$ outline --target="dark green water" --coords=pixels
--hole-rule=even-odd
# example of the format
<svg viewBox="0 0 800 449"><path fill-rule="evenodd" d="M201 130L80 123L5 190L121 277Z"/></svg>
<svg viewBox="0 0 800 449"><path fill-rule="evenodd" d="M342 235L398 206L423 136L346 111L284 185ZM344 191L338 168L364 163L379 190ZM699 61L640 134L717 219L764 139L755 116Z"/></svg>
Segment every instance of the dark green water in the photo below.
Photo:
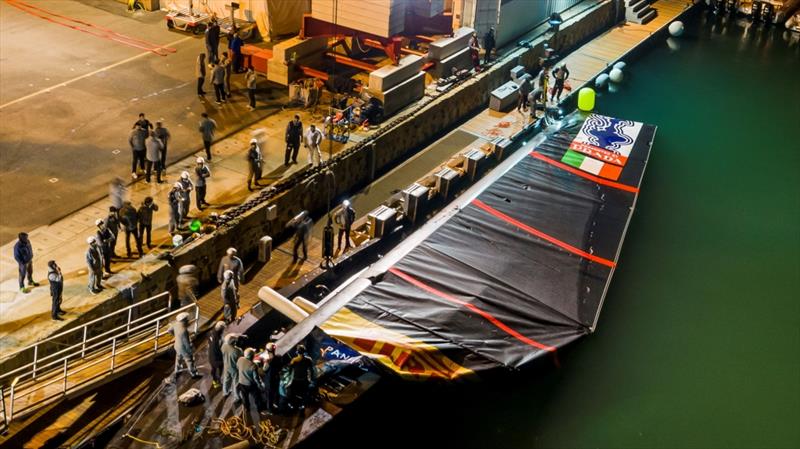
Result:
<svg viewBox="0 0 800 449"><path fill-rule="evenodd" d="M561 368L549 364L483 384L446 387L388 382L376 388L310 442L313 447L571 448L800 447L800 157L800 44L784 40L784 31L751 27L747 32L733 20L713 26L701 15L690 20L677 52L660 42L628 65L627 79L617 93L605 93L598 98L599 113L656 124L659 128L638 205L596 333L561 352Z"/></svg>

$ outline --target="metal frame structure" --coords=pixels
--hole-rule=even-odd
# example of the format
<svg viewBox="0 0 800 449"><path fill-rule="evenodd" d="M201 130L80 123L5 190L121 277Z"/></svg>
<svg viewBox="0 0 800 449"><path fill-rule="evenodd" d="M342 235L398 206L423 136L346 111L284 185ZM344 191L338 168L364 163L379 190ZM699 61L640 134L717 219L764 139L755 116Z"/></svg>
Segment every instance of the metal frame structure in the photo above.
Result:
<svg viewBox="0 0 800 449"><path fill-rule="evenodd" d="M159 346L159 339L168 333L168 322L177 314L187 312L193 315L194 334L198 330L200 310L198 304L190 304L173 311L169 310L171 296L167 291L86 323L78 327L55 335L15 352L12 356L33 349L33 361L0 376L0 390L5 422L13 420L14 416L29 412L71 394L79 392L89 384L135 364L145 357L151 357L167 350L172 346ZM68 335L82 335L81 341L40 358L38 349L45 344L53 344ZM98 328L111 318L127 315L125 323L108 330L102 330L96 335L89 337L91 328ZM164 306L141 317L133 318L134 308L165 299ZM152 342L153 348L120 363L119 355ZM109 365L86 378L70 381L70 376L105 363ZM22 397L36 393L40 396L34 403L15 409L15 403ZM53 384L60 384L62 388L44 390ZM3 387L8 384L8 391ZM70 370L71 365L76 368Z"/></svg>

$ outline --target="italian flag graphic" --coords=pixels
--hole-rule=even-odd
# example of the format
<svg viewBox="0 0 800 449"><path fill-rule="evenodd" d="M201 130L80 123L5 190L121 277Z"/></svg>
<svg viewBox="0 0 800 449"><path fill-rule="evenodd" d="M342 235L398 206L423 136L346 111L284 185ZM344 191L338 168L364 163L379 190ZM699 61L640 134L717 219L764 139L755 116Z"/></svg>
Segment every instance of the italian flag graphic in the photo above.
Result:
<svg viewBox="0 0 800 449"><path fill-rule="evenodd" d="M622 170L622 167L602 162L577 152L568 149L561 161L566 164L575 167L591 174L615 181L618 180Z"/></svg>

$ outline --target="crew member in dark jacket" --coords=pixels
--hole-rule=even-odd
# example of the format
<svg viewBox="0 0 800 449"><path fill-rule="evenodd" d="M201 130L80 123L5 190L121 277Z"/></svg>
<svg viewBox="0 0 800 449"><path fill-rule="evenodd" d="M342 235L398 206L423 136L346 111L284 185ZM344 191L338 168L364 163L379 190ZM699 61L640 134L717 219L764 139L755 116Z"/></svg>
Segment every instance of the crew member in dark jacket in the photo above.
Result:
<svg viewBox="0 0 800 449"><path fill-rule="evenodd" d="M290 404L294 405L294 401L297 401L296 407L302 410L309 401L311 389L315 379L313 362L306 352L305 346L297 345L297 355L288 363L293 371L292 381L289 395Z"/></svg>
<svg viewBox="0 0 800 449"><path fill-rule="evenodd" d="M51 299L52 303L51 308L51 319L60 321L64 320L58 315L67 313L61 309L63 289L63 276L60 267L52 260L48 262L48 279L50 286Z"/></svg>
<svg viewBox="0 0 800 449"><path fill-rule="evenodd" d="M337 252L341 247L343 236L345 240L345 251L351 247L350 236L352 225L355 219L355 212L349 200L343 200L342 207L336 217L336 222L338 226Z"/></svg>
<svg viewBox="0 0 800 449"><path fill-rule="evenodd" d="M234 273L234 282L237 288L238 288L244 277L244 268L242 260L237 255L237 249L231 247L226 250L226 255L221 258L218 267L217 279L221 284L224 280L224 273L229 270Z"/></svg>
<svg viewBox="0 0 800 449"><path fill-rule="evenodd" d="M27 293L24 286L25 277L27 277L29 286L40 286L32 279L32 265L33 253L32 246L28 238L28 234L23 232L18 234L18 240L15 245L13 251L15 260L18 264L19 272L19 281L20 291Z"/></svg>
<svg viewBox="0 0 800 449"><path fill-rule="evenodd" d="M212 384L212 388L219 388L222 381L221 377L223 372L224 365L222 352L221 348L223 343L223 332L225 328L225 323L221 321L218 321L210 333L208 341L208 356L211 367Z"/></svg>
<svg viewBox="0 0 800 449"><path fill-rule="evenodd" d="M261 151L257 141L257 139L251 139L250 146L247 154L247 158L249 167L248 178L247 177L248 190L252 191L255 187L259 186L258 180L259 182L262 172L262 165L263 159Z"/></svg>
<svg viewBox="0 0 800 449"><path fill-rule="evenodd" d="M87 238L88 248L85 257L89 273L89 282L88 286L89 290L92 294L97 294L103 289L101 282L103 269L102 252L96 241L96 236L91 236Z"/></svg>
<svg viewBox="0 0 800 449"><path fill-rule="evenodd" d="M105 223L107 227L111 232L113 236L113 242L111 242L111 257L117 258L118 256L115 251L115 248L118 237L120 225L120 221L119 217L118 208L111 206L109 208L109 214L105 220Z"/></svg>
<svg viewBox="0 0 800 449"><path fill-rule="evenodd" d="M151 243L152 223L153 212L158 210L158 205L154 203L153 198L148 196L144 200L137 212L139 229L139 235L140 241L146 241L147 246L149 248L153 247ZM146 240L145 239L145 233L146 235Z"/></svg>
<svg viewBox="0 0 800 449"><path fill-rule="evenodd" d="M494 28L490 28L484 36L484 40L483 41L485 53L484 58L484 64L488 64L491 59L491 54L495 46L495 32Z"/></svg>
<svg viewBox="0 0 800 449"><path fill-rule="evenodd" d="M197 95L201 97L205 95L205 92L203 88L205 80L206 74L206 70L205 53L198 54L195 70L197 81Z"/></svg>
<svg viewBox="0 0 800 449"><path fill-rule="evenodd" d="M136 210L129 201L125 201L120 212L121 220L126 236L126 243L127 257L131 259L132 253L130 243L130 238L133 234L139 257L143 257L142 241L138 231L138 214Z"/></svg>
<svg viewBox="0 0 800 449"><path fill-rule="evenodd" d="M285 164L287 167L290 163L290 156L292 163L297 163L297 157L303 132L303 125L300 119L299 115L295 115L293 120L289 122L286 128L285 139L286 144L285 157Z"/></svg>
<svg viewBox="0 0 800 449"><path fill-rule="evenodd" d="M171 136L167 128L163 127L162 122L158 121L157 120L156 125L154 132L156 137L160 140L161 144L161 156L160 160L161 164L161 169L164 174L166 174L166 168L167 146Z"/></svg>
<svg viewBox="0 0 800 449"><path fill-rule="evenodd" d="M238 376L239 374L237 387L240 398L242 401L246 415L250 413L250 400L251 396L254 398L256 407L259 412L264 410L262 394L265 388L257 367L253 361L255 353L254 348L247 348L237 362Z"/></svg>
<svg viewBox="0 0 800 449"><path fill-rule="evenodd" d="M195 187L197 206L199 210L203 210L203 206L211 205L205 201L206 194L206 189L207 185L206 178L210 177L211 173L209 168L202 157L198 157L196 160L195 175Z"/></svg>
<svg viewBox="0 0 800 449"><path fill-rule="evenodd" d="M110 268L112 255L114 250L113 245L115 241L114 235L102 219L96 220L97 232L96 234L97 242L101 250L103 259L103 265L106 273L110 275L113 274Z"/></svg>
<svg viewBox="0 0 800 449"><path fill-rule="evenodd" d="M210 62L215 64L218 63L218 48L220 37L220 27L217 21L216 17L212 17L211 22L207 28L205 34L205 43Z"/></svg>
<svg viewBox="0 0 800 449"><path fill-rule="evenodd" d="M137 179L137 165L143 171L145 170L146 148L145 142L147 135L147 131L141 127L137 126L130 131L129 142L132 152L131 178Z"/></svg>

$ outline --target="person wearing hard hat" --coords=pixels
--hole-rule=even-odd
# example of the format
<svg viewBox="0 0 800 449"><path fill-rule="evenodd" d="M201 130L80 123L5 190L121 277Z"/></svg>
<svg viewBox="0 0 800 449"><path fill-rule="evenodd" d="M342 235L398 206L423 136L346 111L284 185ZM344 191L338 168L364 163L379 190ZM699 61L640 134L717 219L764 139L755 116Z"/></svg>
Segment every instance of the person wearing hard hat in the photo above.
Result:
<svg viewBox="0 0 800 449"><path fill-rule="evenodd" d="M85 256L89 274L89 282L88 286L89 290L92 294L98 294L103 288L101 283L103 268L102 252L96 240L96 236L91 236L87 238L88 247Z"/></svg>
<svg viewBox="0 0 800 449"><path fill-rule="evenodd" d="M223 396L227 397L233 390L236 398L238 399L238 394L236 386L238 382L238 376L237 360L243 355L243 351L237 346L237 339L240 334L230 333L224 336L221 350L223 357L223 372L224 372L222 385L223 389Z"/></svg>
<svg viewBox="0 0 800 449"><path fill-rule="evenodd" d="M221 288L221 294L223 305L223 312L225 323L232 323L237 317L237 311L239 303L239 298L238 287L234 280L234 273L230 270L226 270L223 275L224 279Z"/></svg>
<svg viewBox="0 0 800 449"><path fill-rule="evenodd" d="M349 200L344 200L342 203L342 207L335 217L336 224L338 225L337 250L338 252L341 247L343 236L345 240L345 251L351 247L350 235L352 226L355 219L355 211Z"/></svg>
<svg viewBox="0 0 800 449"><path fill-rule="evenodd" d="M244 276L244 269L242 260L237 255L237 249L231 247L226 250L226 255L221 258L218 268L217 278L220 283L224 282L224 274L228 269L234 273L234 280L237 290Z"/></svg>
<svg viewBox="0 0 800 449"><path fill-rule="evenodd" d="M210 169L201 156L196 159L195 175L196 199L198 209L202 211L204 206L211 205L205 201L207 181L205 180L211 176Z"/></svg>
<svg viewBox="0 0 800 449"><path fill-rule="evenodd" d="M50 260L48 263L48 279L50 287L51 299L51 317L53 320L62 321L61 314L67 314L61 307L63 290L63 276L60 268L54 260Z"/></svg>
<svg viewBox="0 0 800 449"><path fill-rule="evenodd" d="M250 414L251 396L254 400L258 412L264 411L263 394L265 388L257 367L254 362L255 352L254 348L247 348L241 357L237 360L238 380L237 388L239 396L243 404L245 414Z"/></svg>
<svg viewBox="0 0 800 449"><path fill-rule="evenodd" d="M183 312L178 314L171 326L169 332L175 336L173 346L176 353L175 368L173 378L176 383L178 375L181 370L181 364L185 364L189 371L192 378L197 378L202 376L197 372L193 355L193 349L189 335L189 313Z"/></svg>
<svg viewBox="0 0 800 449"><path fill-rule="evenodd" d="M176 182L168 194L168 201L170 208L169 234L173 234L179 230L182 224L183 218L183 208L184 202L182 197L188 193L183 191L182 185L180 182Z"/></svg>
<svg viewBox="0 0 800 449"><path fill-rule="evenodd" d="M182 208L183 212L182 216L184 219L188 217L191 205L191 196L190 192L194 189L195 185L190 178L188 171L183 171L178 181L181 185L184 192L183 199L183 204Z"/></svg>

